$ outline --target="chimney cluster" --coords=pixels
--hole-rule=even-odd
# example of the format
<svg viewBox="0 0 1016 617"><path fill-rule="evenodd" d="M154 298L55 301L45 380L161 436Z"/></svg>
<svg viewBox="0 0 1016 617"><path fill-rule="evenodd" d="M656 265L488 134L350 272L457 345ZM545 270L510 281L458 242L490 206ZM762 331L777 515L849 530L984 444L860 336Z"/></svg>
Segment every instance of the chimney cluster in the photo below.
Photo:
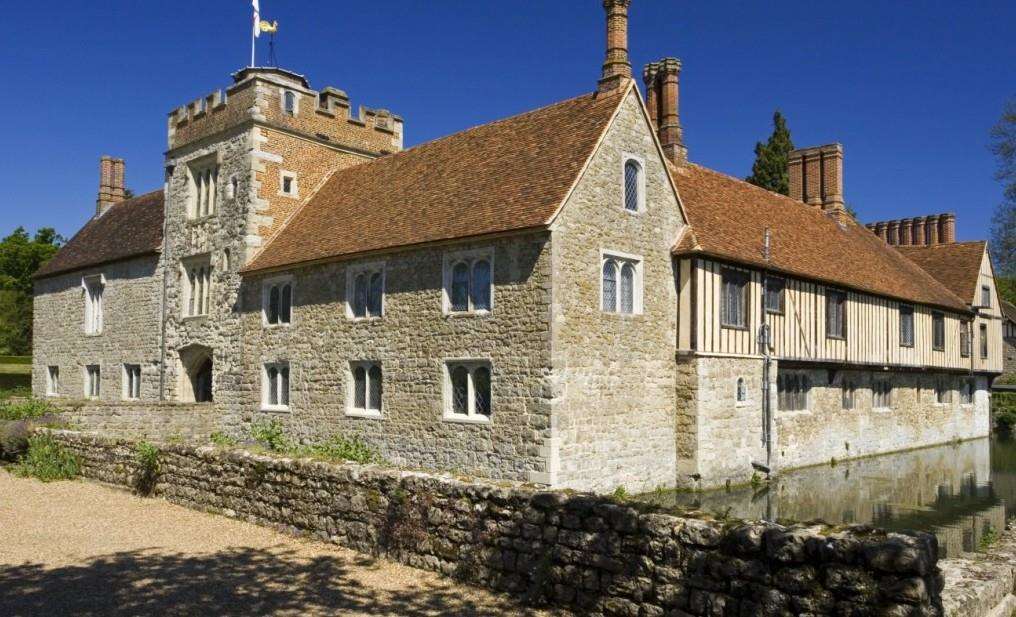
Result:
<svg viewBox="0 0 1016 617"><path fill-rule="evenodd" d="M802 201L811 206L819 207L843 225L851 219L846 211L843 194L843 149L841 144L834 143L816 147L794 150L788 157L789 194L791 198Z"/></svg>
<svg viewBox="0 0 1016 617"><path fill-rule="evenodd" d="M656 128L664 153L671 162L679 166L687 162L687 152L683 142L683 134L679 119L679 77L682 63L676 58L665 58L657 62L650 63L644 68L643 77L646 90L646 103L652 123Z"/></svg>
<svg viewBox="0 0 1016 617"><path fill-rule="evenodd" d="M100 176L98 196L96 206L96 215L100 216L116 203L125 199L125 164L123 159L115 158L108 156L102 156L100 160Z"/></svg>
<svg viewBox="0 0 1016 617"><path fill-rule="evenodd" d="M889 244L895 246L918 246L955 243L955 216L952 212L934 215L871 223L867 224L866 227Z"/></svg>
<svg viewBox="0 0 1016 617"><path fill-rule="evenodd" d="M598 93L610 92L624 87L632 77L632 71L628 51L628 10L631 0L603 0L603 5L606 12L606 26L607 42L606 56L602 69L602 74L598 84Z"/></svg>

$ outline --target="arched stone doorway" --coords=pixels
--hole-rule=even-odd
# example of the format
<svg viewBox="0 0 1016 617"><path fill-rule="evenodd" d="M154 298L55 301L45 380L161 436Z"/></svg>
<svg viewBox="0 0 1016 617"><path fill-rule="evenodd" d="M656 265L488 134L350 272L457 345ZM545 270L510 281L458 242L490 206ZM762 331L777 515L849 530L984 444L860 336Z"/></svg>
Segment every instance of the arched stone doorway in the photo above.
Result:
<svg viewBox="0 0 1016 617"><path fill-rule="evenodd" d="M213 402L213 361L211 348L200 345L191 345L180 350L180 367L179 400L183 402Z"/></svg>

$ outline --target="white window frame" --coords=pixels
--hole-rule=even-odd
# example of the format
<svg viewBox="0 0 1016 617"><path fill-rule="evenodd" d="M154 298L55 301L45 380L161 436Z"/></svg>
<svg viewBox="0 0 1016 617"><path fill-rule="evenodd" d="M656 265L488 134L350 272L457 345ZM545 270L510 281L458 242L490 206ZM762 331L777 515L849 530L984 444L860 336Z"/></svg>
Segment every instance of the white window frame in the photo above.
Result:
<svg viewBox="0 0 1016 617"><path fill-rule="evenodd" d="M478 424L489 424L492 420L495 408L494 393L494 373L492 367L492 362L488 359L464 358L444 359L442 368L444 385L443 390L443 420L451 422ZM491 384L490 401L490 415L485 415L475 412L475 391L474 378L476 370L482 367L486 368L490 375ZM468 370L467 389L467 396L468 400L467 411L465 415L453 412L453 404L452 371L459 366L463 366Z"/></svg>
<svg viewBox="0 0 1016 617"><path fill-rule="evenodd" d="M183 292L181 296L181 316L186 319L207 317L211 311L212 288L214 281L214 271L212 267L210 254L189 257L181 260L181 274L183 281ZM195 305L194 312L190 311L193 298ZM194 269L198 269L192 280L191 274ZM206 268L207 274L203 275L201 270Z"/></svg>
<svg viewBox="0 0 1016 617"><path fill-rule="evenodd" d="M291 327L295 321L295 309L296 288L293 276L288 274L264 279L262 283L262 324L264 328L284 328ZM269 323L269 308L270 292L273 287L279 287L280 293L280 320L276 323ZM290 308L289 321L285 322L281 321L281 288L287 284L290 286Z"/></svg>
<svg viewBox="0 0 1016 617"><path fill-rule="evenodd" d="M384 410L384 386L385 372L383 364L378 361L352 361L349 365L347 384L347 394L346 415L352 417L381 418ZM376 366L381 370L381 397L380 406L377 410L370 407L370 393L371 389L370 370ZM356 368L363 368L365 372L365 407L361 408L355 406L355 372Z"/></svg>
<svg viewBox="0 0 1016 617"><path fill-rule="evenodd" d="M52 365L47 366L46 379L46 396L59 396L60 377L59 374L59 366Z"/></svg>
<svg viewBox="0 0 1016 617"><path fill-rule="evenodd" d="M93 365L84 365L84 395L86 399L95 400L101 398L101 365L95 364Z"/></svg>
<svg viewBox="0 0 1016 617"><path fill-rule="evenodd" d="M297 117L299 113L300 101L301 96L299 92L290 88L280 87L279 92L280 110L284 115L292 117ZM293 95L294 104L292 114L286 108L286 93L290 91Z"/></svg>
<svg viewBox="0 0 1016 617"><path fill-rule="evenodd" d="M292 402L292 380L293 376L290 362L286 360L278 360L276 361L266 362L262 363L261 378L261 403L260 407L261 411L270 412L287 412L291 410ZM270 394L271 384L269 380L269 371L272 367L278 370L286 369L289 371L288 386L288 390L286 398L288 404L277 403L279 404L270 404ZM280 376L277 383L276 399L281 402L282 398L282 380Z"/></svg>
<svg viewBox="0 0 1016 617"><path fill-rule="evenodd" d="M601 249L597 272L599 284L599 293L597 299L597 304L601 312L623 317L627 317L644 314L644 295L643 291L644 271L644 261L642 256L606 249ZM614 261L617 265L617 278L614 310L607 310L603 303L603 267L608 260ZM624 263L629 263L634 266L635 276L633 283L633 308L631 313L621 313L621 273Z"/></svg>
<svg viewBox="0 0 1016 617"><path fill-rule="evenodd" d="M299 197L299 182L297 173L289 170L279 169L278 194L280 196L298 199ZM291 180L291 190L288 192L284 190L285 182L286 177Z"/></svg>
<svg viewBox="0 0 1016 617"><path fill-rule="evenodd" d="M358 321L369 321L383 318L386 314L387 294L387 265L385 261L375 261L350 265L346 269L346 313L347 319ZM370 280L374 273L380 273L382 285L380 315L371 315L367 309L363 317L355 315L355 282L357 277L362 274L366 275L367 287L367 305L369 308Z"/></svg>
<svg viewBox="0 0 1016 617"><path fill-rule="evenodd" d="M123 400L140 400L141 396L141 383L142 373L140 364L126 363L122 365L122 390L121 395ZM135 383L130 373L135 369L138 377Z"/></svg>
<svg viewBox="0 0 1016 617"><path fill-rule="evenodd" d="M188 188L187 211L187 219L192 220L202 219L215 215L218 210L220 162L218 152L191 160L186 164ZM207 185L204 181L206 174L210 177Z"/></svg>
<svg viewBox="0 0 1016 617"><path fill-rule="evenodd" d="M636 215L643 214L646 210L646 162L644 158L633 153L627 152L622 152L622 158L620 175L621 199L621 210L631 215ZM626 208L626 186L625 169L628 161L635 161L639 166L640 170L638 182L637 209L633 211Z"/></svg>
<svg viewBox="0 0 1016 617"><path fill-rule="evenodd" d="M495 263L493 246L445 253L443 257L442 277L443 281L442 306L443 315L447 317L468 316L480 316L492 314L495 310ZM490 268L490 284L489 309L477 309L473 308L472 291L473 269L476 262L486 260ZM452 275L454 267L461 262L467 263L469 271L469 287L467 291L468 310L464 311L452 311Z"/></svg>
<svg viewBox="0 0 1016 617"><path fill-rule="evenodd" d="M106 281L103 274L84 276L81 281L85 306L84 332L88 335L99 335L103 333L104 319L104 296Z"/></svg>

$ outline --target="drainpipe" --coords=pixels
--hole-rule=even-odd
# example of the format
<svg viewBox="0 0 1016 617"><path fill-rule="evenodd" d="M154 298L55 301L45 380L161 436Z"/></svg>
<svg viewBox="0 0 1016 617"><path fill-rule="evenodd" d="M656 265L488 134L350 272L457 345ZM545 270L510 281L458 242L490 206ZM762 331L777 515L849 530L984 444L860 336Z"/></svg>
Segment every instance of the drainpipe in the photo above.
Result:
<svg viewBox="0 0 1016 617"><path fill-rule="evenodd" d="M768 276L768 271L763 269L761 278L762 282L761 305L761 323L758 335L758 344L762 352L763 362L762 402L763 418L763 441L766 450L765 471L767 475L771 473L772 465L772 415L770 391L770 380L772 359L770 351L770 329L767 319L765 293ZM767 227L764 234L763 255L766 263L768 264L771 256L771 230Z"/></svg>
<svg viewBox="0 0 1016 617"><path fill-rule="evenodd" d="M163 281L160 305L160 365L159 388L159 401L166 401L165 383L166 377L166 357L167 353L166 342L166 310L170 263L170 249L168 229L169 215L169 188L174 166L168 165L166 169L166 178L164 182L164 212L162 257L163 267Z"/></svg>

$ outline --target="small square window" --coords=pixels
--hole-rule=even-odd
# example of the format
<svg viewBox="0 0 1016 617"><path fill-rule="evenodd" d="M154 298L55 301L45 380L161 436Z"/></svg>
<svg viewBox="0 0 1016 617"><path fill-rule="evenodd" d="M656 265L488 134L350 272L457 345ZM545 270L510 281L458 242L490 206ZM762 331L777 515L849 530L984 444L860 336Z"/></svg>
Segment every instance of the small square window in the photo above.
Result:
<svg viewBox="0 0 1016 617"><path fill-rule="evenodd" d="M290 407L290 367L288 362L282 361L264 364L262 378L262 411L288 411Z"/></svg>
<svg viewBox="0 0 1016 617"><path fill-rule="evenodd" d="M125 364L123 375L123 398L126 400L136 400L140 399L141 393L141 367L137 364Z"/></svg>
<svg viewBox="0 0 1016 617"><path fill-rule="evenodd" d="M488 361L464 360L447 361L445 368L445 419L466 422L489 422L492 412L492 375L491 366Z"/></svg>
<svg viewBox="0 0 1016 617"><path fill-rule="evenodd" d="M50 396L55 396L59 394L60 383L59 368L58 366L49 366L47 369L47 381L46 394Z"/></svg>
<svg viewBox="0 0 1016 617"><path fill-rule="evenodd" d="M279 195L288 197L297 198L299 195L299 187L297 173L284 170L280 171L279 182Z"/></svg>
<svg viewBox="0 0 1016 617"><path fill-rule="evenodd" d="M765 288L765 308L768 313L783 314L784 310L785 280L781 278L773 277L766 277Z"/></svg>

